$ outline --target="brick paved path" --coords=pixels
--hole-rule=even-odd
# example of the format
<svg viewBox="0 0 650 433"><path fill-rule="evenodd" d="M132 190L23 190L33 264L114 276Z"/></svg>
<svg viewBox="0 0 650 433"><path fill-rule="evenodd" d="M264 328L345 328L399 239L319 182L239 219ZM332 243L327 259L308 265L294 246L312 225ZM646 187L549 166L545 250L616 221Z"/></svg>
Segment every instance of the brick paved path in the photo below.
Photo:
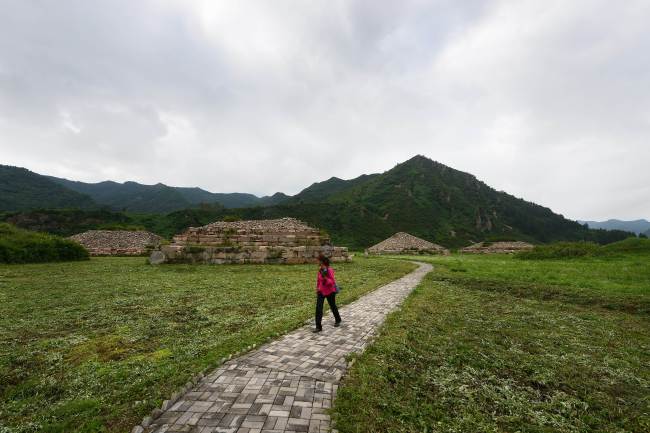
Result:
<svg viewBox="0 0 650 433"><path fill-rule="evenodd" d="M340 309L343 322L339 328L333 328L331 316L324 318L323 333L313 334L310 326L305 326L281 338L243 356L229 361L206 377L145 429L146 433L226 433L330 432L330 418L328 414L340 380L346 369L345 355L363 350L387 314L399 305L403 300L431 269L431 265L419 263L419 268L407 275L368 294Z"/></svg>

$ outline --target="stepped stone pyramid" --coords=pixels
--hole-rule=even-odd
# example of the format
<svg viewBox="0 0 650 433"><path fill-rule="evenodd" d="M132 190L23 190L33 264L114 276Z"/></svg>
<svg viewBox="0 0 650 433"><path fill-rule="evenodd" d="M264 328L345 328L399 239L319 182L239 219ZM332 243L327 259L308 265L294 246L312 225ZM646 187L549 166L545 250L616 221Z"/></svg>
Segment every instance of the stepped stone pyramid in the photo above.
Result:
<svg viewBox="0 0 650 433"><path fill-rule="evenodd" d="M371 247L366 250L368 254L450 254L446 248L404 232L398 232L389 238Z"/></svg>
<svg viewBox="0 0 650 433"><path fill-rule="evenodd" d="M171 245L163 245L159 251L153 251L149 261L154 264L165 263L203 263L218 264L241 263L304 263L315 262L320 253L327 256L333 261L349 261L347 248L331 246L329 237L319 231L294 218L283 218L271 220L254 220L230 222L219 221L200 227L193 227L174 237Z"/></svg>
<svg viewBox="0 0 650 433"><path fill-rule="evenodd" d="M146 231L104 230L92 230L74 235L69 238L85 247L91 256L116 255L122 256L137 255L145 255L149 253L154 249L159 247L162 239L160 236Z"/></svg>

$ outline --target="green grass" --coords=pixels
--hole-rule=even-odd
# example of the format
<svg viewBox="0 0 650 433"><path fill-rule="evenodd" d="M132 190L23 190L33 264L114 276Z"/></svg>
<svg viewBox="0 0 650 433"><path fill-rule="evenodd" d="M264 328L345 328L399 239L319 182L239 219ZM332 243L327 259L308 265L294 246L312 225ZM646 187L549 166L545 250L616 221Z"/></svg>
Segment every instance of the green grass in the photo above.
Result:
<svg viewBox="0 0 650 433"><path fill-rule="evenodd" d="M634 254L605 257L591 257L567 260L521 260L509 255L456 255L445 257L419 257L419 260L428 260L436 265L435 279L439 281L457 282L466 287L473 287L478 290L497 292L519 297L527 297L545 300L554 299L569 303L598 306L610 309L650 313L650 256Z"/></svg>
<svg viewBox="0 0 650 433"><path fill-rule="evenodd" d="M389 316L377 340L357 359L339 391L333 412L337 427L342 432L633 432L650 431L650 318L648 307L650 292L650 266L638 254L613 258L533 261L515 259L510 256L462 256L419 258L434 263L435 269L406 301L401 310Z"/></svg>
<svg viewBox="0 0 650 433"><path fill-rule="evenodd" d="M144 258L94 258L86 262L28 265L0 265L0 432L126 432L195 374L215 366L222 357L299 326L314 313L315 269L313 265L278 266L266 265L214 266L168 265L158 267L146 265ZM335 265L339 281L344 289L337 300L343 304L412 270L413 264L383 259L356 258L353 263Z"/></svg>
<svg viewBox="0 0 650 433"><path fill-rule="evenodd" d="M533 250L521 252L515 256L521 259L535 260L546 259L567 259L583 257L612 257L630 254L646 256L646 259L650 258L650 239L631 237L630 238L602 246L592 242L560 242L542 245L536 245Z"/></svg>
<svg viewBox="0 0 650 433"><path fill-rule="evenodd" d="M89 256L88 252L79 244L70 240L53 235L35 232L17 228L7 223L0 223L0 263L36 263L81 260L87 260Z"/></svg>

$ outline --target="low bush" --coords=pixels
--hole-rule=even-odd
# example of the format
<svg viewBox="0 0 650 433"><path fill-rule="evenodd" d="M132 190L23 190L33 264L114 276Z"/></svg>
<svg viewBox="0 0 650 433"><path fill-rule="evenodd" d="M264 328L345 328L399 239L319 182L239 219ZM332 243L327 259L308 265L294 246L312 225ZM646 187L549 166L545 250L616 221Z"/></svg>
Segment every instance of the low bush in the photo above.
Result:
<svg viewBox="0 0 650 433"><path fill-rule="evenodd" d="M89 258L89 254L82 246L75 242L57 236L20 229L5 223L0 223L0 263L36 263L61 261L84 260Z"/></svg>
<svg viewBox="0 0 650 433"><path fill-rule="evenodd" d="M632 253L646 253L650 254L650 239L644 238L636 238L630 237L630 238L620 241L609 244L601 247L602 252L609 255L613 254Z"/></svg>
<svg viewBox="0 0 650 433"><path fill-rule="evenodd" d="M557 242L557 243L542 245L536 245L533 250L520 252L516 256L517 258L534 260L541 259L554 259L573 258L599 255L601 247L597 244L590 242Z"/></svg>
<svg viewBox="0 0 650 433"><path fill-rule="evenodd" d="M522 252L516 255L517 258L534 260L537 259L561 259L583 257L597 257L614 256L624 254L650 254L650 240L641 238L631 237L627 239L602 246L591 242L561 242L544 245L537 245L533 250Z"/></svg>

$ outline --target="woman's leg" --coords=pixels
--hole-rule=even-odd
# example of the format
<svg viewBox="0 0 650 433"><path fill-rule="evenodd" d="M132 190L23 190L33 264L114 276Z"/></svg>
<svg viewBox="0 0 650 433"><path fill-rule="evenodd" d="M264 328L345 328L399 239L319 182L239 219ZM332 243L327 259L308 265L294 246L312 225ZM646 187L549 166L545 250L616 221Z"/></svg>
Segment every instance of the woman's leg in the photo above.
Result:
<svg viewBox="0 0 650 433"><path fill-rule="evenodd" d="M316 306L315 319L316 325L316 329L322 329L322 317L323 313L324 297L319 291L317 294Z"/></svg>
<svg viewBox="0 0 650 433"><path fill-rule="evenodd" d="M327 296L327 300L333 315L334 315L335 321L337 323L341 322L341 318L338 311L335 301L335 293L333 293Z"/></svg>

